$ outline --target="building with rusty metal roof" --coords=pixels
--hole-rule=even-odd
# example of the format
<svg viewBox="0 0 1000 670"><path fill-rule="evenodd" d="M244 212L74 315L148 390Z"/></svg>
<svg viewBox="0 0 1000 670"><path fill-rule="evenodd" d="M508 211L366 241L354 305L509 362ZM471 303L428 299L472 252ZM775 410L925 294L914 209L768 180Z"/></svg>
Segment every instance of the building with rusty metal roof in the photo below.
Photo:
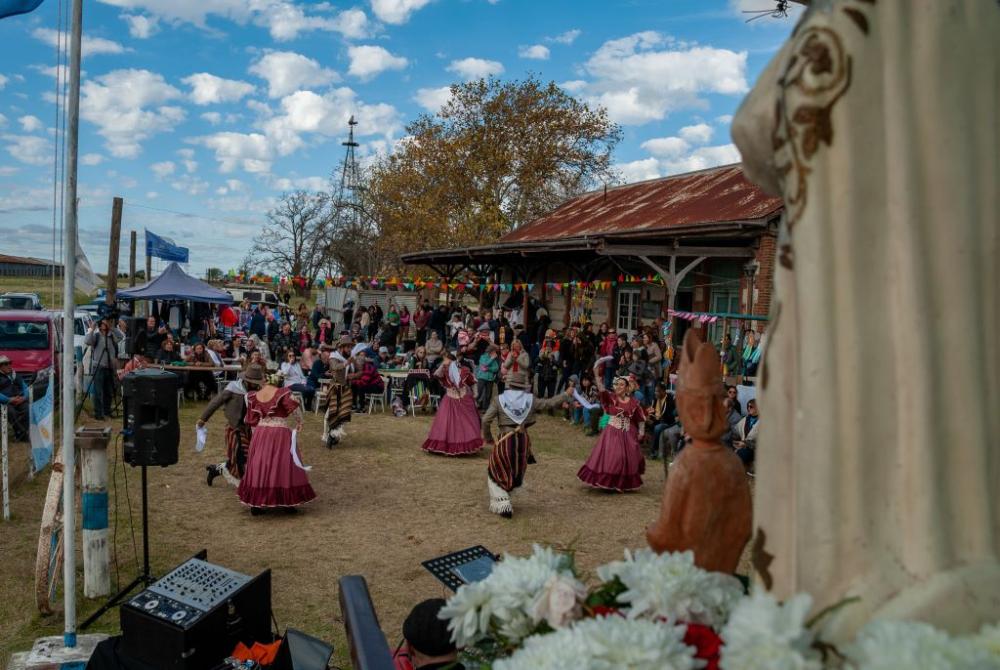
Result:
<svg viewBox="0 0 1000 670"><path fill-rule="evenodd" d="M456 277L466 273L495 277L498 281L530 285L528 291L516 296L527 304L532 297L545 307L556 326L580 321L605 322L628 333L671 310L724 314L766 315L769 310L778 221L784 208L781 199L766 194L744 177L740 164L734 164L593 191L571 198L548 214L503 236L495 245L422 251L402 255L403 263L427 266L446 277ZM745 324L734 318L730 325L721 321L708 330L710 339L720 339L724 327L735 331Z"/></svg>

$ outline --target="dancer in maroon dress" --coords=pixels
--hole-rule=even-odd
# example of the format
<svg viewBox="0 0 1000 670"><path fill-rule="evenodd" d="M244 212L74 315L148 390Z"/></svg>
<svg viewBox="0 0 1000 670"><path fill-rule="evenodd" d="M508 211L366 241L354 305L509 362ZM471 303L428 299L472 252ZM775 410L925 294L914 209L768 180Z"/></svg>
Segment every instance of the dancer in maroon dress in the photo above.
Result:
<svg viewBox="0 0 1000 670"><path fill-rule="evenodd" d="M270 381L259 391L247 394L247 411L245 423L253 429L245 473L238 486L238 495L241 502L250 507L253 514L258 514L265 508L291 508L313 500L316 495L309 482L306 468L302 465L296 449L292 445L293 433L286 420L294 414L296 421L296 431L302 428L302 410L288 388L279 388Z"/></svg>
<svg viewBox="0 0 1000 670"><path fill-rule="evenodd" d="M578 472L578 478L592 487L621 492L639 489L642 484L641 476L644 472L645 463L639 444L643 436L645 425L645 413L636 399L628 394L628 381L626 377L616 377L613 382L613 393L607 391L600 376L595 373L595 380L600 392L600 400L604 413L610 417L588 459Z"/></svg>
<svg viewBox="0 0 1000 670"><path fill-rule="evenodd" d="M429 434L422 447L425 451L453 456L476 453L482 448L481 423L474 399L475 380L471 371L447 355L435 373L445 389L445 394L442 398Z"/></svg>

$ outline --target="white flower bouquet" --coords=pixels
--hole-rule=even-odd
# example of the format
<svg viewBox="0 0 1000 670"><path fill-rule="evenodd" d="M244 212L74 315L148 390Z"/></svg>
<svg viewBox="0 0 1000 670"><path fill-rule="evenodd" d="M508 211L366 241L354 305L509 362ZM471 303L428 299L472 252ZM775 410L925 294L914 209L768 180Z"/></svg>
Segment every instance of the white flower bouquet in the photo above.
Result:
<svg viewBox="0 0 1000 670"><path fill-rule="evenodd" d="M698 569L690 552L656 554L648 548L625 552L624 559L597 568L598 584L588 590L581 581L572 556L535 545L529 558L506 556L485 580L461 587L441 611L468 667L501 670L819 670L834 668L845 670L1000 670L1000 625L986 626L975 636L953 637L924 623L875 620L863 628L853 642L839 650L817 638L813 629L823 613L807 621L813 602L809 594L799 594L781 604L767 593L746 594L740 581L731 576Z"/></svg>

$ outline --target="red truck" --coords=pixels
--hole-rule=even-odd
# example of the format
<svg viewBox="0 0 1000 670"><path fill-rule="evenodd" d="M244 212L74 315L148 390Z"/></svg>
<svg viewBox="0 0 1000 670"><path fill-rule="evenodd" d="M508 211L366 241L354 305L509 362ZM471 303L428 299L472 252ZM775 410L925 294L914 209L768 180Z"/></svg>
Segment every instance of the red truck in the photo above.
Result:
<svg viewBox="0 0 1000 670"><path fill-rule="evenodd" d="M0 315L0 353L9 357L13 364L13 368L33 390L34 397L40 397L46 390L50 371L55 369L57 344L61 339L51 314L36 310L1 310Z"/></svg>

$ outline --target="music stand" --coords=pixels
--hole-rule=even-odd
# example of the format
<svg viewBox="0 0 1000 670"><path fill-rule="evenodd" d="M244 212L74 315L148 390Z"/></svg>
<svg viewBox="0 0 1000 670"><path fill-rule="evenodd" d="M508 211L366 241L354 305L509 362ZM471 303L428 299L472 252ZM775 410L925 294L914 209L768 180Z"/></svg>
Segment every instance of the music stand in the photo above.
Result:
<svg viewBox="0 0 1000 670"><path fill-rule="evenodd" d="M422 562L421 565L446 586L453 591L457 591L459 587L465 584L481 580L488 576L493 564L497 562L500 558L481 545L470 547Z"/></svg>

